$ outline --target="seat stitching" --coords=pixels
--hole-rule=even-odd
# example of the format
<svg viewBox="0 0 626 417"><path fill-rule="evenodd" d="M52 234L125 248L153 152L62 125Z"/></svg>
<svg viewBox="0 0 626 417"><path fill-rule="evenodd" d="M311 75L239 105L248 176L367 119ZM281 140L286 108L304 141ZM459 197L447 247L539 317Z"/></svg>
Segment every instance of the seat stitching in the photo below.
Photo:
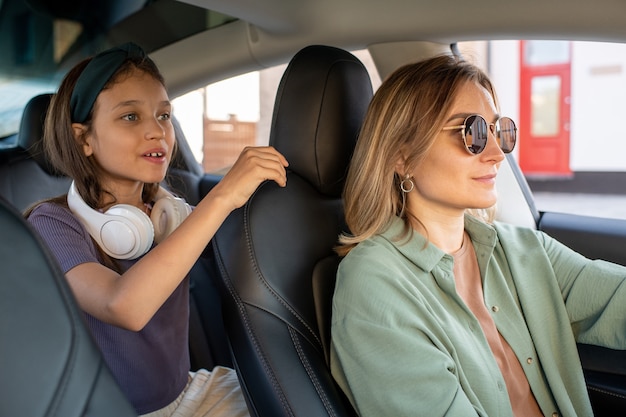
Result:
<svg viewBox="0 0 626 417"><path fill-rule="evenodd" d="M246 245L248 249L249 255L253 262L253 266L255 273L261 282L272 295L307 329L320 347L321 345L321 341L314 330L272 287L265 278L258 267L257 259L253 248L251 242L248 224L249 203L245 205L243 221L244 221L244 231L246 238ZM262 188L265 183L260 185L248 201L252 201L255 194Z"/></svg>
<svg viewBox="0 0 626 417"><path fill-rule="evenodd" d="M219 255L218 244L213 247L217 253L216 257L221 276L226 278L222 280L227 288L236 305L246 330L251 336L251 341L257 356L263 368L265 374L269 379L274 391L278 394L278 398L284 410L289 411L290 416L295 417L291 412L289 405L283 393L283 390L272 369L265 355L259 345L255 330L251 324L245 308L246 303L242 301L234 287L224 266L222 259Z"/></svg>
<svg viewBox="0 0 626 417"><path fill-rule="evenodd" d="M626 396L610 391L593 386L588 386L589 390L608 395L618 398L622 399L626 399Z"/></svg>
<svg viewBox="0 0 626 417"><path fill-rule="evenodd" d="M313 384L318 395L324 405L325 408L329 413L332 417L336 416L333 409L331 407L330 403L326 394L319 382L319 379L314 375L313 370L309 361L303 350L301 345L298 339L297 334L291 326L288 329L295 348L299 358L310 380Z"/></svg>

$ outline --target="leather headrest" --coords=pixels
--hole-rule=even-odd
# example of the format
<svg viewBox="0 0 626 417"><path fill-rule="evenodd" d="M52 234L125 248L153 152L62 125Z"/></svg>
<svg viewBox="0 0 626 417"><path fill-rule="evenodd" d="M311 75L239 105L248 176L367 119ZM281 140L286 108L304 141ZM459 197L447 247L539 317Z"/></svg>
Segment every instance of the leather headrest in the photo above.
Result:
<svg viewBox="0 0 626 417"><path fill-rule="evenodd" d="M347 170L364 116L373 94L371 82L368 72L360 60L345 50L327 46L314 45L304 48L292 58L281 80L276 98L269 143L284 155L288 161L290 170L302 176L322 193L329 196L340 197L342 192Z"/></svg>
<svg viewBox="0 0 626 417"><path fill-rule="evenodd" d="M20 124L17 141L17 147L22 151L27 152L30 156L43 170L52 175L60 175L54 168L46 158L43 151L43 133L45 117L53 95L52 93L38 95L34 97L28 102L23 111L23 115Z"/></svg>

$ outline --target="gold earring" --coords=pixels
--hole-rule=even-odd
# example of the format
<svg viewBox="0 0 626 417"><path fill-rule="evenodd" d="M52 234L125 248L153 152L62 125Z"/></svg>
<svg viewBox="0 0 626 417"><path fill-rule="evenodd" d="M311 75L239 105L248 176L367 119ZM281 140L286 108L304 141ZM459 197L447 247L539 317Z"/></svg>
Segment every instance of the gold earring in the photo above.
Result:
<svg viewBox="0 0 626 417"><path fill-rule="evenodd" d="M400 184L400 188L403 193L407 193L411 192L414 188L414 183L410 177L408 173Z"/></svg>

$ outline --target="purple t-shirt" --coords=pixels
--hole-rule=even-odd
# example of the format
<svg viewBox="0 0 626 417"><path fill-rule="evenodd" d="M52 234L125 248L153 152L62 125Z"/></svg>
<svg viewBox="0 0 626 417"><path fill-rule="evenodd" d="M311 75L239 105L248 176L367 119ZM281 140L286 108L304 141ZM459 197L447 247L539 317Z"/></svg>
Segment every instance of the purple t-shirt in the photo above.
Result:
<svg viewBox="0 0 626 417"><path fill-rule="evenodd" d="M139 332L130 331L105 323L86 313L86 321L108 365L117 381L139 414L145 414L164 407L176 399L187 383L190 366L188 345L189 291L189 279L185 278L145 327ZM90 262L101 263L101 259L93 241L87 231L69 209L53 203L44 203L36 207L28 219L46 242L60 264L64 273L81 263ZM131 267L137 260L118 260L123 272Z"/></svg>

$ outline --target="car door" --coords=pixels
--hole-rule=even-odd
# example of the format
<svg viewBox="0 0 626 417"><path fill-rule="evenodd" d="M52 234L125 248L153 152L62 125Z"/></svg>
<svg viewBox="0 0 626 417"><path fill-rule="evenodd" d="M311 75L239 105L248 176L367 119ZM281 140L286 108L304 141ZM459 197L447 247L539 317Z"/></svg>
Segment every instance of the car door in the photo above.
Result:
<svg viewBox="0 0 626 417"><path fill-rule="evenodd" d="M541 212L538 224L538 228L585 256L592 259L602 259L626 266L626 220L595 217L562 213L548 212ZM626 351L619 351L596 346L579 344L579 351L588 388L594 410L596 416L615 416L626 411Z"/></svg>

